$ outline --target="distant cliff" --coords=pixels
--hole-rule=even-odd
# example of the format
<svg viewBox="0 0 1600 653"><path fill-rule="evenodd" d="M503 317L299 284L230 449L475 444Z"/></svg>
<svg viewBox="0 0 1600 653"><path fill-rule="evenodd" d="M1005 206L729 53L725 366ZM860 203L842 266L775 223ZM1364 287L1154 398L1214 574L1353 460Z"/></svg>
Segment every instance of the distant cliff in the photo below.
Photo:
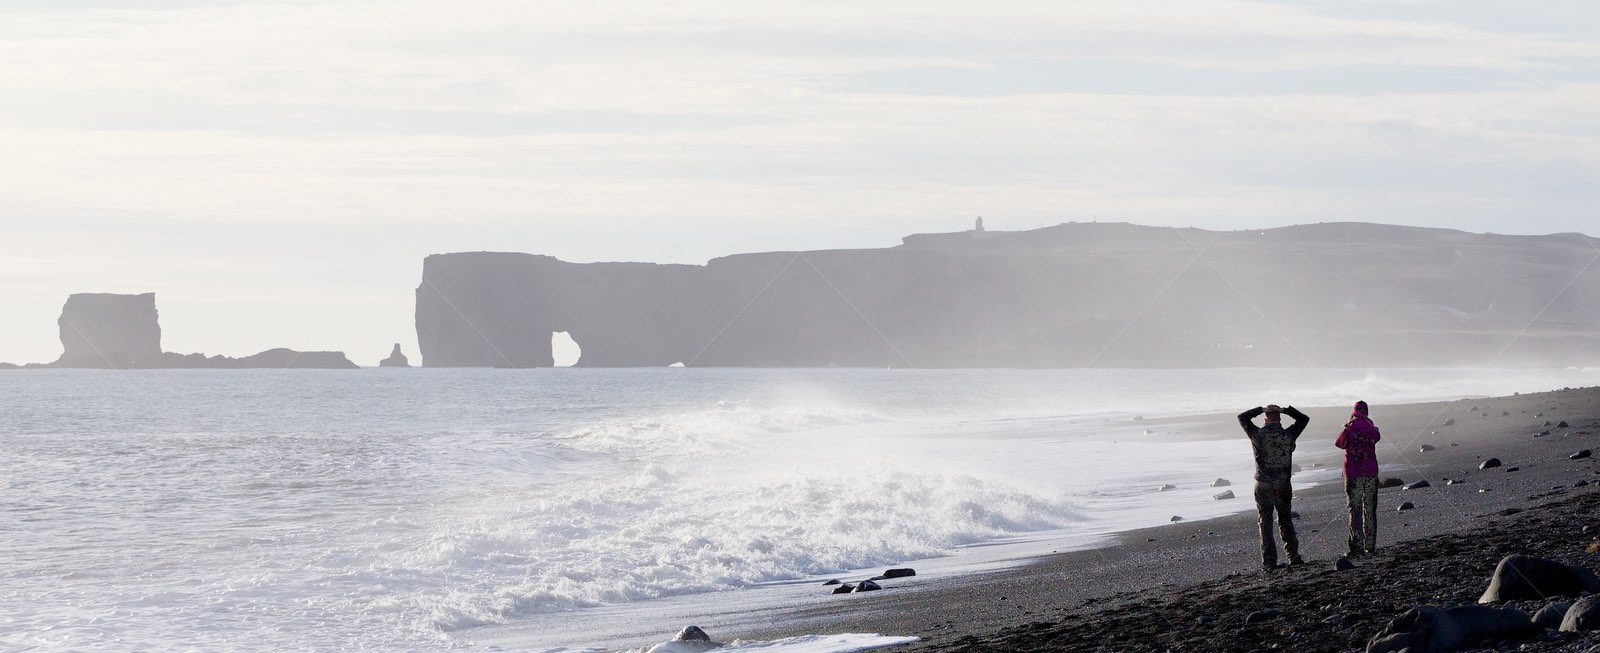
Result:
<svg viewBox="0 0 1600 653"><path fill-rule="evenodd" d="M58 360L47 365L31 365L27 367L142 369L175 368L236 369L255 368L320 368L353 369L358 367L339 351L302 352L279 348L240 358L163 352L160 343L160 331L154 293L136 294L79 293L69 296L58 322L64 352Z"/></svg>
<svg viewBox="0 0 1600 653"><path fill-rule="evenodd" d="M1576 234L1507 236L1358 223L1331 223L1232 233L1080 222L1024 232L972 232L914 235L895 248L746 254L714 259L704 266L633 263L574 264L539 255L480 252L428 256L417 293L416 322L423 366L550 366L552 331L567 331L582 350L580 366L800 366L993 367L1366 367L1600 364L1600 266L1586 267L1600 252L1597 240Z"/></svg>

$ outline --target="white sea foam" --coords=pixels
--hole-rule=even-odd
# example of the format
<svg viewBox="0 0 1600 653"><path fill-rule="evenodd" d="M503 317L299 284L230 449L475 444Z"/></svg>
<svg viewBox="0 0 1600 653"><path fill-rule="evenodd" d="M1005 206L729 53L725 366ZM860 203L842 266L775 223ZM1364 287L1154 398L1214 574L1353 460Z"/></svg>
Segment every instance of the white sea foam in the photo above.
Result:
<svg viewBox="0 0 1600 653"><path fill-rule="evenodd" d="M625 650L620 653L705 653L708 649L724 653L854 653L917 642L920 638L907 636L886 636L875 634L846 633L834 635L811 635L769 640L737 640L709 649L701 642L664 642L650 646ZM530 650L526 653L607 653L608 649L601 647L580 648L555 647Z"/></svg>
<svg viewBox="0 0 1600 653"><path fill-rule="evenodd" d="M577 370L417 370L405 376L314 372L133 372L57 371L0 375L10 414L0 427L8 454L0 463L0 647L26 650L413 651L468 644L483 629L585 612L605 615L582 629L550 634L572 648L600 646L636 616L626 608L670 602L691 610L707 596L959 552L968 545L1020 538L1075 536L1226 513L1241 506L1211 500L1205 483L1216 476L1247 477L1251 463L1243 439L1214 442L1167 441L1131 418L1231 411L1272 400L1306 406L1366 399L1376 404L1593 385L1595 370L1519 372L1196 371ZM823 637L785 642L780 650L843 650L847 640ZM1160 483L1175 483L1177 492L1150 492Z"/></svg>

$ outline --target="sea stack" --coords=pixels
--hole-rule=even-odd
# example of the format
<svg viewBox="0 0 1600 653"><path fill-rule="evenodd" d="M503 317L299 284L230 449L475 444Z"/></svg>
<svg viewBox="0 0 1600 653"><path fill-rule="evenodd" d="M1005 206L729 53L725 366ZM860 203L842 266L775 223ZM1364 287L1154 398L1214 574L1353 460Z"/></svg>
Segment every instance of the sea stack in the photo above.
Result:
<svg viewBox="0 0 1600 653"><path fill-rule="evenodd" d="M62 367L111 368L119 369L151 365L162 357L161 338L154 293L135 294L77 293L69 296L58 322L64 352L54 365Z"/></svg>
<svg viewBox="0 0 1600 653"><path fill-rule="evenodd" d="M400 343L395 343L390 355L379 362L379 367L391 367L406 368L410 367L408 359L402 352Z"/></svg>

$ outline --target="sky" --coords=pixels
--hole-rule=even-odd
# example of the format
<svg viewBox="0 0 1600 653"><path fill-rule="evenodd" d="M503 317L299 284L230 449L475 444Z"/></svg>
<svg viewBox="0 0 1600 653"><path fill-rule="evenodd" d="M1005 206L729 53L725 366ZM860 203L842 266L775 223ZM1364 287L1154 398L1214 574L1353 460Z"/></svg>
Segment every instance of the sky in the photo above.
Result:
<svg viewBox="0 0 1600 653"><path fill-rule="evenodd" d="M56 318L70 292L157 292L165 350L239 356L274 347L342 351L371 366L397 341L417 361L412 305L424 255L455 251L525 251L574 261L698 262L746 251L892 246L908 233L964 230L980 214L991 229L1023 229L1088 219L1225 230L1351 220L1510 233L1600 232L1600 5L1589 1L1360 1L939 2L900 0L538 2L522 0L0 0L0 362L46 362L60 355Z"/></svg>

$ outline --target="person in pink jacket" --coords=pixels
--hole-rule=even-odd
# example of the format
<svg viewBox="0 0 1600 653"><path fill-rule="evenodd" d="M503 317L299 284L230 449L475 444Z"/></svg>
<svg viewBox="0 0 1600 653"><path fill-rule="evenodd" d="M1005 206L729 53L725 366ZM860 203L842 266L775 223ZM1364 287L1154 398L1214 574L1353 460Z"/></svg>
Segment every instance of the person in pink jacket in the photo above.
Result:
<svg viewBox="0 0 1600 653"><path fill-rule="evenodd" d="M1344 474L1349 514L1348 554L1352 556L1375 552L1377 539L1376 515L1378 482L1378 466L1375 453L1375 445L1381 438L1379 430L1368 416L1369 410L1366 401L1357 401L1349 420L1335 442L1336 446L1345 450Z"/></svg>

